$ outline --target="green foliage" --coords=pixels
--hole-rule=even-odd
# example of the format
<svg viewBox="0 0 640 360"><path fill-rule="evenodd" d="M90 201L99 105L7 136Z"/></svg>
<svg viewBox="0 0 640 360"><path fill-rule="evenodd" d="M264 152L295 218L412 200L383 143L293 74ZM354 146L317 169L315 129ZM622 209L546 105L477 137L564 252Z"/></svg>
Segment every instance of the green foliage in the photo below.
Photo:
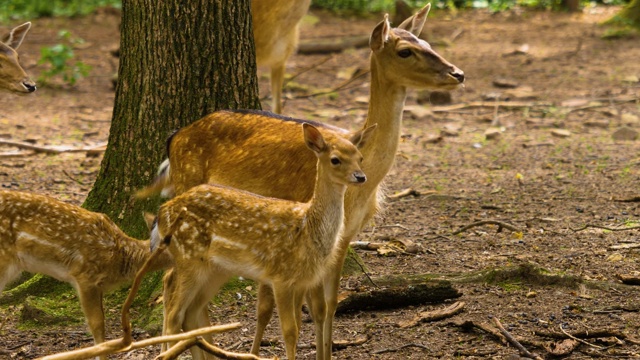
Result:
<svg viewBox="0 0 640 360"><path fill-rule="evenodd" d="M70 32L66 30L59 31L59 38L62 42L50 47L45 47L41 48L41 57L38 62L38 65L49 64L49 69L42 71L38 79L42 85L47 85L54 78L60 76L67 85L73 86L80 78L88 76L91 67L80 61L76 61L73 65L71 62L74 58L73 45L84 43L84 40L72 38Z"/></svg>
<svg viewBox="0 0 640 360"><path fill-rule="evenodd" d="M89 14L99 7L110 6L121 8L121 0L2 0L0 3L0 22L12 20L32 20L41 17L50 17L54 16L69 17Z"/></svg>
<svg viewBox="0 0 640 360"><path fill-rule="evenodd" d="M439 0L437 1L430 1L433 7L441 9L447 8L451 9L474 8L486 8L494 12L498 12L508 10L519 6L543 9L549 9L558 10L563 8L563 0ZM322 8L338 12L351 12L359 14L364 14L372 12L393 12L395 8L395 0L313 0L312 5L317 8ZM596 3L607 5L616 5L628 3L630 0L598 0L594 1L586 0L581 0L582 6L588 6L589 4ZM409 6L416 9L425 5L430 0L404 0Z"/></svg>

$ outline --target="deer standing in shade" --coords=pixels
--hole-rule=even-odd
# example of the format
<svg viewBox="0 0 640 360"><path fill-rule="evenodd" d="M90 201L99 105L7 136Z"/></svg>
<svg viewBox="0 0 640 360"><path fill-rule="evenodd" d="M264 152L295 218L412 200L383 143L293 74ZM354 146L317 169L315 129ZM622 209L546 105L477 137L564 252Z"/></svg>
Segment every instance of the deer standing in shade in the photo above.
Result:
<svg viewBox="0 0 640 360"><path fill-rule="evenodd" d="M0 195L0 292L24 271L46 275L71 284L78 293L80 304L96 344L105 342L104 314L102 300L105 292L132 281L151 254L149 250L150 242L135 239L128 236L117 227L106 215L89 211L80 207L63 202L47 196L24 192L1 190ZM169 268L173 263L169 253L157 257L149 267L149 271Z"/></svg>
<svg viewBox="0 0 640 360"><path fill-rule="evenodd" d="M310 290L310 309L315 325L324 327L322 339L317 332L317 359L330 359L332 346L331 330L336 307L341 270L351 241L379 210L384 195L380 185L393 164L401 133L403 109L408 89L454 90L464 83L464 73L433 50L427 42L419 38L430 8L428 4L414 15L407 19L396 28L392 28L387 17L373 29L370 39L371 88L368 114L364 127L378 125L375 134L361 149L364 159L362 166L369 180L362 186L348 188L345 197L345 226L338 244L339 254L336 261L326 273L323 281ZM164 161L154 183L138 192L138 197L146 197L161 191L166 194L180 194L199 184L213 183L236 187L266 196L298 201L308 201L313 193L315 178L315 157L306 150L305 143L299 138L297 120L254 111L217 111L175 132L168 141L168 160ZM264 330L271 318L274 301L268 284L261 284L258 294L258 324L251 352L258 353ZM317 124L322 134L335 133L348 137L351 132L333 126ZM207 316L203 313L201 327L208 324ZM312 300L320 298L319 294L324 294L325 302Z"/></svg>
<svg viewBox="0 0 640 360"><path fill-rule="evenodd" d="M276 113L282 113L282 94L284 81L286 60L296 51L299 37L299 24L309 8L311 0L252 0L251 5L253 28L253 33L256 52L256 65L269 67L270 71L271 94L272 98L272 111Z"/></svg>
<svg viewBox="0 0 640 360"><path fill-rule="evenodd" d="M375 125L355 133L349 140L339 136L325 136L311 124L302 123L304 141L317 159L317 176L311 200L305 203L266 197L224 186L209 184L197 186L162 205L151 233L152 249L170 236L169 249L176 263L169 276L165 277L165 308L164 335L175 334L181 330L190 330L199 324L210 299L232 275L239 275L257 280L272 287L278 311L288 359L295 359L296 348L301 320L302 299L307 290L322 280L325 272L336 259L336 244L344 221L344 196L348 185L363 185L367 178L360 168L362 157L358 149L364 145L375 129ZM194 347L191 352L194 359L202 359L202 350ZM320 298L314 300L324 302L324 294L318 294Z"/></svg>

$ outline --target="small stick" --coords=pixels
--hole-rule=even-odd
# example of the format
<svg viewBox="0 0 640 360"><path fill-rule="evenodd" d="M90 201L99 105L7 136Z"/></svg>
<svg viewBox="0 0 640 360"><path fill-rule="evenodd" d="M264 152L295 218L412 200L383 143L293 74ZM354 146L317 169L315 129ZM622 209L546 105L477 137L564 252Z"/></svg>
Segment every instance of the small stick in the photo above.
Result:
<svg viewBox="0 0 640 360"><path fill-rule="evenodd" d="M536 354L532 354L511 335L503 326L500 321L497 317L493 317L494 324L497 326L500 331L507 339L511 344L517 348L522 356L537 360L543 360L543 358Z"/></svg>
<svg viewBox="0 0 640 360"><path fill-rule="evenodd" d="M587 224L582 227L577 229L571 229L572 231L577 232L582 231L588 228L597 228L610 231L625 231L629 230L640 229L640 226L636 226L625 228L611 228L594 224Z"/></svg>
<svg viewBox="0 0 640 360"><path fill-rule="evenodd" d="M406 344L401 346L397 348L389 348L376 351L372 352L372 354L381 354L391 352L396 352L409 347L417 347L425 350L429 350L429 348L424 345L415 343L409 343L411 344Z"/></svg>
<svg viewBox="0 0 640 360"><path fill-rule="evenodd" d="M521 232L521 230L509 224L503 222L492 220L483 220L485 221L481 221L470 224L465 226L459 230L450 234L451 235L456 235L474 227L491 224L492 225L498 225L499 227L498 232L499 232L504 228L505 228L514 232Z"/></svg>
<svg viewBox="0 0 640 360"><path fill-rule="evenodd" d="M576 337L572 335L565 331L561 323L559 326L559 327L562 333L564 334L571 339L572 339L579 342L591 347L592 347L598 350L602 350L604 348L597 345L592 344L586 341Z"/></svg>

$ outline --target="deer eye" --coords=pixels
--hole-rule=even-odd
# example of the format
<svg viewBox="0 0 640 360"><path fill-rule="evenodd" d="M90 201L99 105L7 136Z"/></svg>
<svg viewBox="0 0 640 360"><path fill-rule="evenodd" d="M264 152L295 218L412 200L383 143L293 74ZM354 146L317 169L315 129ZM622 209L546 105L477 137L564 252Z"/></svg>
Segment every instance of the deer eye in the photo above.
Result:
<svg viewBox="0 0 640 360"><path fill-rule="evenodd" d="M399 50L397 54L401 57L403 58L407 58L412 55L412 51L409 49L401 49L403 50Z"/></svg>
<svg viewBox="0 0 640 360"><path fill-rule="evenodd" d="M330 163L334 165L338 165L342 162L336 157L332 157L330 161L332 162Z"/></svg>

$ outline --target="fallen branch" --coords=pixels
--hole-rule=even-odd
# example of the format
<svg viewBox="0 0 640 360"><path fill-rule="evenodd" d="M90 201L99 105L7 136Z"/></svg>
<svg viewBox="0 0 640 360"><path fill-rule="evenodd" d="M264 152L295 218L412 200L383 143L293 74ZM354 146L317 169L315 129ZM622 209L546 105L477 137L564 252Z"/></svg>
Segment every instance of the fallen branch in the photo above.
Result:
<svg viewBox="0 0 640 360"><path fill-rule="evenodd" d="M550 338L555 339L565 339L574 337L578 337L583 339L596 338L603 338L614 337L628 342L636 345L640 345L640 341L631 338L624 333L620 332L616 330L593 330L576 332L572 334L570 334L565 331L560 332L548 331L543 331L535 330L534 334L538 336ZM605 313L602 311L598 312L594 311L594 313ZM621 309L622 311L626 311L625 309Z"/></svg>
<svg viewBox="0 0 640 360"><path fill-rule="evenodd" d="M449 324L454 326L459 327L464 331L470 331L474 328L477 328L491 335L496 339L505 345L507 343L507 339L505 337L501 332L487 324L483 323L478 323L468 320L460 322L452 322Z"/></svg>
<svg viewBox="0 0 640 360"><path fill-rule="evenodd" d="M640 276L636 275L617 274L616 276L623 284L632 285L640 285Z"/></svg>
<svg viewBox="0 0 640 360"><path fill-rule="evenodd" d="M399 286L382 289L377 289L361 292L351 292L342 300L338 303L336 314L339 314L354 311L364 311L371 310L390 309L409 306L422 305L426 303L437 303L446 300L460 297L462 294L456 289L452 287L450 282L433 280L429 282Z"/></svg>
<svg viewBox="0 0 640 360"><path fill-rule="evenodd" d="M409 196L418 197L421 195L418 191L414 189L408 188L392 195L388 195L386 198L390 201L394 201Z"/></svg>
<svg viewBox="0 0 640 360"><path fill-rule="evenodd" d="M376 351L372 352L372 354L381 354L391 352L396 352L409 347L417 347L426 350L430 350L425 345L414 343L409 343L411 344L406 344L401 346L397 348L389 348Z"/></svg>
<svg viewBox="0 0 640 360"><path fill-rule="evenodd" d="M427 311L419 313L417 316L410 320L406 321L399 322L398 325L401 328L406 328L415 326L420 323L427 322L436 321L453 316L459 313L464 309L465 303L463 302L456 302L448 307L443 309L432 311Z"/></svg>
<svg viewBox="0 0 640 360"><path fill-rule="evenodd" d="M640 226L636 226L624 228L611 228L604 226L593 224L587 224L582 227L577 229L575 229L571 228L572 231L577 232L582 231L588 228L596 228L614 232L617 231L625 231L629 230L640 229Z"/></svg>
<svg viewBox="0 0 640 360"><path fill-rule="evenodd" d="M332 343L332 350L341 350L353 346L358 346L364 344L371 338L367 335L356 338L355 340L334 340ZM312 343L301 344L297 347L300 349L316 349L316 342L310 342Z"/></svg>
<svg viewBox="0 0 640 360"><path fill-rule="evenodd" d="M106 148L106 144L102 144L89 147L84 147L60 146L48 147L42 146L38 146L27 143L4 140L0 140L0 145L5 145L19 148L20 149L32 150L38 153L57 154L69 152L75 152L104 151ZM18 154L12 155L14 156Z"/></svg>
<svg viewBox="0 0 640 360"><path fill-rule="evenodd" d="M559 326L559 327L562 333L564 334L571 339L579 342L588 346L595 348L595 349L600 350L604 349L603 347L596 345L590 343L586 341L571 335L565 331L561 323Z"/></svg>
<svg viewBox="0 0 640 360"><path fill-rule="evenodd" d="M635 196L630 198L624 199L613 199L613 201L620 202L640 202L640 196Z"/></svg>
<svg viewBox="0 0 640 360"><path fill-rule="evenodd" d="M475 101L471 102L449 105L431 107L430 110L433 112L449 112L463 109L481 107L495 108L496 106L510 108L535 107L548 107L553 105L552 103L542 102L533 102L511 101Z"/></svg>
<svg viewBox="0 0 640 360"><path fill-rule="evenodd" d="M523 231L514 226L507 223L502 222L493 220L485 220L470 224L465 226L459 230L450 234L451 235L456 235L461 233L474 227L485 225L497 225L498 228L497 232L501 232L503 227L507 229L514 232L521 232Z"/></svg>
<svg viewBox="0 0 640 360"><path fill-rule="evenodd" d="M500 321L497 317L493 317L493 321L496 326L509 342L519 350L520 354L525 357L537 360L543 360L541 356L531 353L518 341L503 327Z"/></svg>

